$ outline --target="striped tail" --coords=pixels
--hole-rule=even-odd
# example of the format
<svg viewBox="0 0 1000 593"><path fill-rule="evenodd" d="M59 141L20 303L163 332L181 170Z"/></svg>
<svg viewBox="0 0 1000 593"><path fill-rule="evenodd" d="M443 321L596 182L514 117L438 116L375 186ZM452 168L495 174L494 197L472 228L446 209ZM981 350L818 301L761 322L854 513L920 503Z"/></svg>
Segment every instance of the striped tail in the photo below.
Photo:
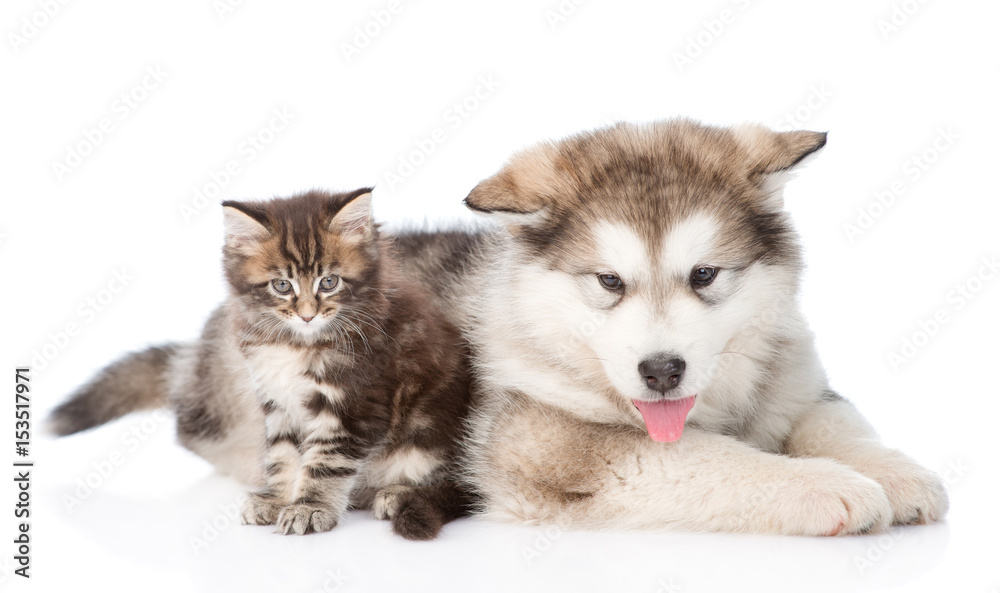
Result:
<svg viewBox="0 0 1000 593"><path fill-rule="evenodd" d="M48 429L57 436L65 436L95 427L135 411L165 407L167 403L168 381L168 371L171 360L179 350L179 346L170 344L151 348L128 355L105 368L53 411L48 420Z"/></svg>

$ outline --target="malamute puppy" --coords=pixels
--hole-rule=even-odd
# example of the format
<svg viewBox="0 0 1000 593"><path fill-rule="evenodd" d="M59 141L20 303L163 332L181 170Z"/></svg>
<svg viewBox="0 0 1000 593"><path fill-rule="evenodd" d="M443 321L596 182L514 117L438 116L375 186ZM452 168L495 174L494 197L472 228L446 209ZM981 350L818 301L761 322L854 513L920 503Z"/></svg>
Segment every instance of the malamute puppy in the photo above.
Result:
<svg viewBox="0 0 1000 593"><path fill-rule="evenodd" d="M886 448L851 403L830 389L796 300L803 261L798 240L781 201L787 172L825 144L826 134L803 131L776 133L760 127L717 128L678 119L649 125L624 124L533 147L514 156L499 173L476 186L465 203L501 223L495 232L410 234L399 237L410 271L434 289L465 330L475 350L478 409L464 455L468 480L482 496L482 510L493 519L556 523L566 527L677 528L810 535L836 535L879 531L893 524L926 523L940 519L949 505L940 479L898 451Z"/></svg>

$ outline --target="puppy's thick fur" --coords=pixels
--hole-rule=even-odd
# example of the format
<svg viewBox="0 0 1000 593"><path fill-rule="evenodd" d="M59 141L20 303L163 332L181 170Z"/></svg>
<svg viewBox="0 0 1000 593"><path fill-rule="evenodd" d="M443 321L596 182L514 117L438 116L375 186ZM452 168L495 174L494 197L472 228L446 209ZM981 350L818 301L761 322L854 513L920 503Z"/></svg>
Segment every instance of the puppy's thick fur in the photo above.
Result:
<svg viewBox="0 0 1000 593"><path fill-rule="evenodd" d="M466 478L482 497L482 511L494 519L597 528L677 528L807 535L833 535L879 531L893 524L928 523L941 518L949 505L940 478L899 452L885 447L851 403L830 389L797 303L802 259L798 239L783 208L782 190L788 172L826 143L826 134L802 131L778 133L759 127L715 128L681 119L645 125L619 125L526 149L472 191L465 203L499 223L495 230L472 233L411 233L398 237L408 271L431 288L471 340L475 355L477 408L465 454ZM639 406L674 410L643 419ZM685 422L679 402L694 402Z"/></svg>

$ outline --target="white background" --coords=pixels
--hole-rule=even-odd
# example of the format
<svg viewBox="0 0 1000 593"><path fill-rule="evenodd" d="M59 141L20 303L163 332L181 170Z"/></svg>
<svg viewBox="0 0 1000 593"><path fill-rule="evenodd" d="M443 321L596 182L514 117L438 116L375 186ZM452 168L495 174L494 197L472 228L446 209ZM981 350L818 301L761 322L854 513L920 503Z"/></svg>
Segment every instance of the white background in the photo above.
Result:
<svg viewBox="0 0 1000 593"><path fill-rule="evenodd" d="M402 2L385 25L387 2L246 2L220 14L221 2L72 2L45 16L46 1L16 0L3 7L0 259L4 278L2 363L11 393L14 366L32 362L34 422L100 367L127 351L166 341L192 339L223 294L219 262L222 198L268 198L312 188L347 189L375 183L377 216L391 224L472 220L459 202L518 147L622 119L640 121L683 115L720 125L756 120L772 126L830 131L828 148L787 188L787 204L802 235L809 265L802 299L834 386L857 404L889 442L946 476L953 506L945 523L893 530L888 535L831 539L669 533L580 533L461 520L432 543L410 543L390 535L388 525L355 512L331 533L291 538L236 524L226 516L243 489L173 443L173 421L146 414L129 417L93 432L53 442L34 430L30 582L12 574L14 482L7 476L0 484L0 589L70 591L83 584L111 591L335 591L443 590L692 592L697 591L997 591L1000 586L997 369L998 285L981 260L1000 255L996 178L1000 59L995 2L873 0L815 3L780 0L693 3L620 1ZM12 396L6 397L1 434L13 461ZM905 363L891 364L907 337L920 343ZM275 109L293 117L281 131L268 131ZM60 174L71 148L88 154ZM883 207L875 196L895 186L897 195ZM433 136L430 156L410 154ZM248 149L248 136L258 136L263 150ZM89 142L105 118L103 138ZM946 322L926 324L941 309ZM185 219L181 206L202 207ZM365 46L346 56L345 44Z"/></svg>

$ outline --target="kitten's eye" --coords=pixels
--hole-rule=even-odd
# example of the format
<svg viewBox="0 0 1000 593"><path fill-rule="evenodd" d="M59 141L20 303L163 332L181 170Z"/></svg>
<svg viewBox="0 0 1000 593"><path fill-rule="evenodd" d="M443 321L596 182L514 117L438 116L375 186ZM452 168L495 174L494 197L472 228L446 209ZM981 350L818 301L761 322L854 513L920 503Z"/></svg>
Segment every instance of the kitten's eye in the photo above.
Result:
<svg viewBox="0 0 1000 593"><path fill-rule="evenodd" d="M291 292L293 287L291 283L287 280L283 279L275 279L271 281L272 288L279 294L285 295Z"/></svg>
<svg viewBox="0 0 1000 593"><path fill-rule="evenodd" d="M693 287L697 288L710 285L715 279L717 272L717 268L710 266L700 266L693 269L690 276L690 281Z"/></svg>
<svg viewBox="0 0 1000 593"><path fill-rule="evenodd" d="M598 279L602 286L607 289L613 291L618 291L624 289L624 284L618 275L611 273L607 273L605 274L598 274Z"/></svg>
<svg viewBox="0 0 1000 593"><path fill-rule="evenodd" d="M337 276L333 275L332 276L328 276L321 279L319 285L320 290L326 292L332 292L338 285L341 279Z"/></svg>

